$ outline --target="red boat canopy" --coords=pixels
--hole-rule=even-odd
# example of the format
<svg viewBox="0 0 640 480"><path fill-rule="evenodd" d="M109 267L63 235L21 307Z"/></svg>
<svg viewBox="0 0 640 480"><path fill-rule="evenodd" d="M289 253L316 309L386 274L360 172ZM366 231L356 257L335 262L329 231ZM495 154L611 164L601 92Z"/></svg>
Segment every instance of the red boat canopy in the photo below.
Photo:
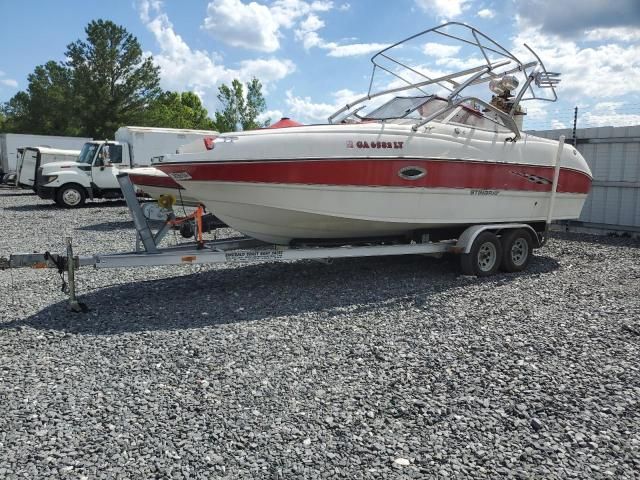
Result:
<svg viewBox="0 0 640 480"><path fill-rule="evenodd" d="M290 119L289 117L283 117L277 122L273 124L266 128L282 128L289 127L302 126L303 124Z"/></svg>

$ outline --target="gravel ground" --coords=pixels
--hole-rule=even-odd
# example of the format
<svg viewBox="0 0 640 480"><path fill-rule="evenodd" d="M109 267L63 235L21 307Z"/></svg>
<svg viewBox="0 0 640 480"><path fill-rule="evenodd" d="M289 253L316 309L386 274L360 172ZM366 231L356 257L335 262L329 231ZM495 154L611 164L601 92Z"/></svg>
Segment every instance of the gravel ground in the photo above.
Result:
<svg viewBox="0 0 640 480"><path fill-rule="evenodd" d="M404 258L344 259L329 265L312 262L152 268L111 271L80 270L78 282L82 299L92 308L88 314L69 314L56 272L19 270L0 273L0 478L465 478L640 478L640 296L640 241L562 234L539 251L526 273L499 275L486 280L459 276L456 259ZM130 250L133 238L127 210L121 202L96 203L82 210L61 210L31 195L0 189L0 215L4 234L0 240L0 255L21 251L62 251L64 235L72 233L78 254Z"/></svg>

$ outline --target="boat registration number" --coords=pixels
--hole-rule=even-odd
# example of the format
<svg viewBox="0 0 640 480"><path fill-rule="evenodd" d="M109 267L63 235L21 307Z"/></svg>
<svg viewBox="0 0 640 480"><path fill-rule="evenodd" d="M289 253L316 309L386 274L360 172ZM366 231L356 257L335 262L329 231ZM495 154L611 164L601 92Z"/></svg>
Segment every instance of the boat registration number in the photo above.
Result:
<svg viewBox="0 0 640 480"><path fill-rule="evenodd" d="M369 142L365 141L358 141L348 140L346 144L347 148L370 149L402 149L404 142L402 141L373 141Z"/></svg>

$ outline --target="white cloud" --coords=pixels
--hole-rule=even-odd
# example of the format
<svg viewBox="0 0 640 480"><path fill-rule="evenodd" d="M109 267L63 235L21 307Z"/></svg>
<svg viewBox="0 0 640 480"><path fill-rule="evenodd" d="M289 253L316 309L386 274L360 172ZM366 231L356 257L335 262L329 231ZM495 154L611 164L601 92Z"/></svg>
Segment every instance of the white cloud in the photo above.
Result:
<svg viewBox="0 0 640 480"><path fill-rule="evenodd" d="M328 56L335 57L346 57L370 54L379 51L388 46L387 44L373 43L359 43L355 44L339 45L333 42L329 42L321 46L321 48L328 50Z"/></svg>
<svg viewBox="0 0 640 480"><path fill-rule="evenodd" d="M294 71L295 67L294 63L288 59L282 60L274 58L268 59L259 59L247 60L240 62L240 68L237 70L239 78L248 79L255 77L259 79L265 84L282 79Z"/></svg>
<svg viewBox="0 0 640 480"><path fill-rule="evenodd" d="M329 116L348 103L364 95L363 94L354 92L348 89L343 89L332 93L334 103L314 103L310 97L296 97L291 90L287 91L286 96L286 103L289 108L292 118L305 123L326 123Z"/></svg>
<svg viewBox="0 0 640 480"><path fill-rule="evenodd" d="M450 57L457 54L460 51L461 47L460 45L449 45L432 42L427 42L429 43L424 44L422 49L424 54L429 56L438 57L436 58Z"/></svg>
<svg viewBox="0 0 640 480"><path fill-rule="evenodd" d="M547 119L547 102L525 102L522 104L526 111L525 123L529 120L539 122L543 121Z"/></svg>
<svg viewBox="0 0 640 480"><path fill-rule="evenodd" d="M495 17L495 12L487 8L478 11L477 14L478 17L490 19Z"/></svg>
<svg viewBox="0 0 640 480"><path fill-rule="evenodd" d="M415 0L416 5L425 12L441 18L453 18L461 15L463 11L469 8L468 0Z"/></svg>
<svg viewBox="0 0 640 480"><path fill-rule="evenodd" d="M599 99L612 98L636 93L640 93L640 44L634 43L629 45L615 44L605 44L593 47L583 48L575 42L558 36L543 33L539 27L521 29L514 41L513 54L529 60L530 55L522 43L527 43L536 51L549 71L562 72L562 81L557 90L575 100L586 98Z"/></svg>
<svg viewBox="0 0 640 480"><path fill-rule="evenodd" d="M551 128L554 129L564 129L568 128L566 124L558 120L554 119L551 122Z"/></svg>
<svg viewBox="0 0 640 480"><path fill-rule="evenodd" d="M640 29L623 27L615 27L613 28L598 28L585 31L585 39L591 41L599 41L614 40L626 42L640 41Z"/></svg>
<svg viewBox="0 0 640 480"><path fill-rule="evenodd" d="M636 113L638 109L632 109L622 101L606 101L596 103L590 110L586 107L581 107L578 114L578 127L617 126L640 125L640 113Z"/></svg>
<svg viewBox="0 0 640 480"><path fill-rule="evenodd" d="M612 101L610 102L600 102L594 105L593 111L600 112L604 112L615 113L616 110L624 105L624 103L619 101Z"/></svg>
<svg viewBox="0 0 640 480"><path fill-rule="evenodd" d="M263 114L258 115L257 120L258 122L263 123L268 120L272 123L274 123L278 121L282 118L284 117L282 111L278 110L270 110L268 111L261 113Z"/></svg>
<svg viewBox="0 0 640 480"><path fill-rule="evenodd" d="M578 127L582 128L586 127L609 126L619 126L640 125L640 114L630 114L618 113L611 115L602 115L592 112L588 112L578 118Z"/></svg>
<svg viewBox="0 0 640 480"><path fill-rule="evenodd" d="M268 52L275 52L280 46L278 38L280 25L267 6L253 2L245 4L239 0L214 0L208 4L206 17L203 28L216 38L232 46Z"/></svg>
<svg viewBox="0 0 640 480"><path fill-rule="evenodd" d="M160 10L162 3L160 0L143 0L139 2L139 11L141 19L144 23L149 22L151 18L152 12L156 12Z"/></svg>
<svg viewBox="0 0 640 480"><path fill-rule="evenodd" d="M6 73L2 71L0 71L0 84L3 85L13 88L17 88L18 87L18 83L15 79L7 78L3 78L6 77Z"/></svg>
<svg viewBox="0 0 640 480"><path fill-rule="evenodd" d="M161 50L153 56L155 63L161 68L161 80L164 88L175 90L191 89L203 98L209 90L216 88L220 83L229 83L235 78L245 82L255 76L268 88L269 84L283 78L295 70L295 65L290 60L273 58L265 58L245 60L240 62L238 68L229 68L222 64L217 56L202 50L192 49L175 30L167 15L161 11L159 2L142 1L140 5L140 17L154 36Z"/></svg>
<svg viewBox="0 0 640 480"><path fill-rule="evenodd" d="M16 88L18 87L18 83L16 80L8 78L4 79L5 78L1 79L0 78L0 83L4 85L9 87Z"/></svg>
<svg viewBox="0 0 640 480"><path fill-rule="evenodd" d="M280 39L283 35L281 28L291 29L301 17L313 15L313 12L325 12L334 8L333 2L324 0L317 0L310 3L302 0L277 0L270 5L266 5L255 2L245 3L241 0L212 0L207 6L207 16L204 21L203 28L216 38L231 46L267 52L274 52L280 48Z"/></svg>
<svg viewBox="0 0 640 480"><path fill-rule="evenodd" d="M343 3L345 4L341 4L338 8L339 11L346 11L350 10L351 6L349 3Z"/></svg>
<svg viewBox="0 0 640 480"><path fill-rule="evenodd" d="M328 42L321 38L317 31L324 27L325 23L316 15L310 14L305 20L299 23L298 27L295 31L295 38L301 42L306 50L315 47L328 51L327 55L333 57L345 57L369 54L376 52L388 46L387 44L373 43L364 43L342 44L335 42Z"/></svg>
<svg viewBox="0 0 640 480"><path fill-rule="evenodd" d="M335 7L334 6L332 1L316 0L311 5L310 9L313 11L328 11Z"/></svg>
<svg viewBox="0 0 640 480"><path fill-rule="evenodd" d="M325 23L317 15L311 14L304 21L300 22L299 26L299 30L303 32L317 31L325 26Z"/></svg>

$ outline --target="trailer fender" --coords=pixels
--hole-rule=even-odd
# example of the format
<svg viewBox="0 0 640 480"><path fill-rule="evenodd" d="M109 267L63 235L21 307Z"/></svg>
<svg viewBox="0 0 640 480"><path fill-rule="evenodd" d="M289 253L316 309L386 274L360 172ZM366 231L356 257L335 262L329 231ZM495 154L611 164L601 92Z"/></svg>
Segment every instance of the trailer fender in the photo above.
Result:
<svg viewBox="0 0 640 480"><path fill-rule="evenodd" d="M522 228L527 230L531 233L533 242L536 242L536 247L540 246L538 241L539 237L533 228L529 224L515 223L510 224L496 224L474 225L467 228L459 237L455 247L452 249L457 253L462 253L466 254L470 253L473 243L479 234L485 231L490 231L498 235L502 231Z"/></svg>

